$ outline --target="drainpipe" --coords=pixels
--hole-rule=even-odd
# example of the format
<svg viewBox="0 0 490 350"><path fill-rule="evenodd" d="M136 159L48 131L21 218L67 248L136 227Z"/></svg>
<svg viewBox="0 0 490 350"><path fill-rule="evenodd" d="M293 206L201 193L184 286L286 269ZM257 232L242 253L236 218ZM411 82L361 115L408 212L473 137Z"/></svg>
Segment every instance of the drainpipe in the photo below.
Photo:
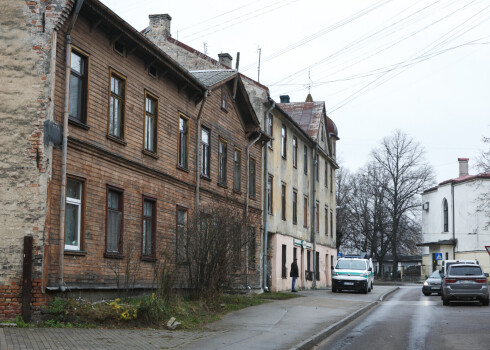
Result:
<svg viewBox="0 0 490 350"><path fill-rule="evenodd" d="M316 142L315 149L314 159L313 180L312 184L313 206L313 219L312 232L313 254L313 281L312 288L315 289L316 287L316 237L315 237L317 226L316 228L317 223L316 216L317 210L320 210L317 208L316 193L316 189L317 173L319 173L318 164L319 159L318 152L318 145Z"/></svg>
<svg viewBox="0 0 490 350"><path fill-rule="evenodd" d="M197 129L196 134L197 132L196 143L196 184L195 197L196 211L195 215L196 219L196 228L199 227L199 207L200 185L200 149L201 135L200 131L201 127L201 118L203 109L208 96L209 90L206 90L204 94L203 100L197 117Z"/></svg>
<svg viewBox="0 0 490 350"><path fill-rule="evenodd" d="M63 139L62 148L61 171L60 208L59 251L59 273L58 282L59 290L63 292L67 289L64 285L64 252L65 230L66 196L67 152L68 122L69 116L69 98L70 88L71 66L71 32L73 28L84 0L77 0L74 12L66 34L66 61L65 84L64 118L63 121Z"/></svg>
<svg viewBox="0 0 490 350"><path fill-rule="evenodd" d="M250 171L249 165L250 167L250 158L249 151L250 147L254 145L261 137L263 132L259 132L259 133L258 137L251 141L246 147L246 155L247 159L246 168L246 192L245 196L246 200L245 211L245 216L244 218L246 223L247 217L248 219L249 198L250 182L249 184L250 179L249 178L250 174L249 169ZM246 250L246 288L250 288L248 284L249 262L249 254L248 245L247 243ZM246 227L247 232L248 231L248 227Z"/></svg>
<svg viewBox="0 0 490 350"><path fill-rule="evenodd" d="M264 236L263 243L264 241L263 262L263 268L264 266L263 275L263 287L264 291L268 292L269 290L267 286L267 256L268 234L268 208L267 197L268 175L268 148L267 145L264 154L264 160L263 164L264 172L264 185L265 183L263 194L264 206ZM267 128L268 118L269 113L275 108L276 102L268 96L268 102L272 102L271 107L265 112L264 117L264 128Z"/></svg>
<svg viewBox="0 0 490 350"><path fill-rule="evenodd" d="M452 228L453 246L453 259L455 259L455 207L454 188L454 182L451 182L451 193L452 211Z"/></svg>

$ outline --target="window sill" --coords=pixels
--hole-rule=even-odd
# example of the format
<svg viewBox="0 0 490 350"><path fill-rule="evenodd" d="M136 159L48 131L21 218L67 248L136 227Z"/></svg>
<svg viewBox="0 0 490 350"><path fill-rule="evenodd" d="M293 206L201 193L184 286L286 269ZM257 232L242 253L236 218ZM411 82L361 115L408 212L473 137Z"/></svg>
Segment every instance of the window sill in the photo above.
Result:
<svg viewBox="0 0 490 350"><path fill-rule="evenodd" d="M154 257L150 256L141 256L140 259L141 261L150 262L154 262L158 260Z"/></svg>
<svg viewBox="0 0 490 350"><path fill-rule="evenodd" d="M211 182L212 181L210 177L206 175L201 173L200 178L207 181Z"/></svg>
<svg viewBox="0 0 490 350"><path fill-rule="evenodd" d="M242 191L241 190L233 189L233 192L240 195L242 194Z"/></svg>
<svg viewBox="0 0 490 350"><path fill-rule="evenodd" d="M256 200L256 198L257 200L256 195L249 195L249 199Z"/></svg>
<svg viewBox="0 0 490 350"><path fill-rule="evenodd" d="M111 253L105 252L104 255L105 258L118 259L122 259L125 257L122 254L118 253Z"/></svg>
<svg viewBox="0 0 490 350"><path fill-rule="evenodd" d="M218 186L224 188L228 188L227 184L225 183L219 183L218 181Z"/></svg>
<svg viewBox="0 0 490 350"><path fill-rule="evenodd" d="M77 250L71 250L65 249L64 251L64 255L84 256L87 255L88 252L87 251Z"/></svg>
<svg viewBox="0 0 490 350"><path fill-rule="evenodd" d="M225 108L221 106L221 110L227 113L228 113L228 108Z"/></svg>
<svg viewBox="0 0 490 350"><path fill-rule="evenodd" d="M116 137L112 135L107 134L106 137L108 139L115 142L120 144L124 146L128 145L127 144L127 143L124 139Z"/></svg>
<svg viewBox="0 0 490 350"><path fill-rule="evenodd" d="M85 123L73 118L69 118L68 120L69 124L80 128L85 130L89 130L90 128L91 127L86 124Z"/></svg>
<svg viewBox="0 0 490 350"><path fill-rule="evenodd" d="M149 151L145 149L143 150L142 151L143 154L153 158L155 159L159 159L159 157L156 152Z"/></svg>
<svg viewBox="0 0 490 350"><path fill-rule="evenodd" d="M190 172L188 168L184 168L183 166L179 165L176 166L177 169L185 172L188 173Z"/></svg>

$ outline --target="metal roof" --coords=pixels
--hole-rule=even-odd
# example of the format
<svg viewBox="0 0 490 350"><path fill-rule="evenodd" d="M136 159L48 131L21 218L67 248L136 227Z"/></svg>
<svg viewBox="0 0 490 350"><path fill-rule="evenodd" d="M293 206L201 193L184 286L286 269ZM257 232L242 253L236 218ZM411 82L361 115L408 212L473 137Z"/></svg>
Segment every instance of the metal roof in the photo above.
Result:
<svg viewBox="0 0 490 350"><path fill-rule="evenodd" d="M228 69L219 69L215 70L202 70L190 71L191 74L205 86L209 88L231 77L236 75L236 70Z"/></svg>
<svg viewBox="0 0 490 350"><path fill-rule="evenodd" d="M314 141L317 141L319 126L320 128L322 117L325 112L324 101L318 101L316 102L301 102L279 103L280 108L286 112Z"/></svg>

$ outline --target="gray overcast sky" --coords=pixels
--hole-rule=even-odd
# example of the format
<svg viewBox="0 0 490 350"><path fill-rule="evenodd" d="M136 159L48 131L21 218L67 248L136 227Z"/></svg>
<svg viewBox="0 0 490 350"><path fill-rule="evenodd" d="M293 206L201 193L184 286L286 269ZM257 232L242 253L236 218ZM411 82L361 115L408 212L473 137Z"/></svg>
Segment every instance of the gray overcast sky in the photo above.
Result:
<svg viewBox="0 0 490 350"><path fill-rule="evenodd" d="M469 157L471 162L484 146L481 140L483 136L490 136L490 102L488 85L490 80L490 2L485 0L260 0L210 1L105 0L101 1L135 28L141 30L148 26L148 15L166 13L172 16L171 29L173 37L217 59L218 53L227 52L235 58L240 51L240 71L254 79L258 79L258 48L261 48L260 82L270 88L272 98L279 102L279 95L288 94L293 102L305 100L309 88L315 101L325 101L327 113L338 126L340 139L337 150L341 164L353 171L364 165L371 150L396 129L401 129L422 144L427 151L426 156L435 169L438 182L458 176L457 157Z"/></svg>

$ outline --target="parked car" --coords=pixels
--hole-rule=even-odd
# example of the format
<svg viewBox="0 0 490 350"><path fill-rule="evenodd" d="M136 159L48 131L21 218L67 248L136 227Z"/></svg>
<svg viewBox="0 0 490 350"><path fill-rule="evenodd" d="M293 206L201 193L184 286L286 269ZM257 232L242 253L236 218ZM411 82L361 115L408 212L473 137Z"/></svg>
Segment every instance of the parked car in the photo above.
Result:
<svg viewBox="0 0 490 350"><path fill-rule="evenodd" d="M357 290L366 294L373 289L374 279L373 263L371 259L347 258L340 258L332 272L332 292L335 292L343 290Z"/></svg>
<svg viewBox="0 0 490 350"><path fill-rule="evenodd" d="M433 293L441 294L441 286L442 280L441 271L437 270L436 270L426 279L423 285L422 290L422 291L425 296L429 296Z"/></svg>
<svg viewBox="0 0 490 350"><path fill-rule="evenodd" d="M445 274L445 272L451 265L456 264L475 264L479 265L479 264L478 260L474 259L471 259L467 260L443 260L442 263L441 273L444 274Z"/></svg>
<svg viewBox="0 0 490 350"><path fill-rule="evenodd" d="M454 264L449 267L442 281L441 296L444 305L449 305L450 301L457 300L473 300L480 301L485 306L489 306L489 295L487 278L489 273L483 273L481 266L476 264Z"/></svg>

